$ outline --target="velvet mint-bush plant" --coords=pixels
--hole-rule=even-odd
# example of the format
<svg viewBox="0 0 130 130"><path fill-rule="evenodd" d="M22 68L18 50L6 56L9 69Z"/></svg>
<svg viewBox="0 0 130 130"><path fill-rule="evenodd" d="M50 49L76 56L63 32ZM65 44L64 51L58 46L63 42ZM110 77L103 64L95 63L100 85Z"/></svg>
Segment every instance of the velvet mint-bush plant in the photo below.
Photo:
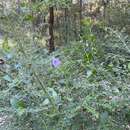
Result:
<svg viewBox="0 0 130 130"><path fill-rule="evenodd" d="M39 79L36 78L33 71L29 72L26 69L28 62L25 64L21 63L22 65L16 72L17 76L13 77L13 81L9 81L7 88L11 89L10 90L11 98L7 100L9 101L9 106L8 106L15 115L13 119L17 119L16 126L20 129L64 129L85 129L89 128L94 129L124 129L125 125L123 119L125 115L125 112L123 116L117 114L122 113L123 115L122 107L127 104L123 97L118 96L119 92L120 93L118 89L123 86L120 83L116 82L119 88L113 85L111 79L108 80L107 78L103 80L104 77L101 75L109 76L109 72L106 73L106 69L99 65L96 66L97 76L99 77L91 77L93 82L91 82L87 79L91 78L86 76L89 75L85 73L85 68L83 60L82 49L79 49L79 56L77 59L69 56L77 54L77 49L76 47L72 54L69 48L65 51L65 53L59 56L58 61L60 60L62 64L55 68L52 66L52 62L54 56L49 56L48 59L43 59L41 55L33 62L32 66L35 66L37 71L39 70L36 75ZM42 82L49 94L52 99L54 104L56 108L59 112L53 111L54 109L50 101L47 96L44 92L39 83L42 83ZM127 90L125 86L122 94ZM39 64L40 59L45 61ZM53 54L56 56L58 52ZM7 78L3 79L7 82ZM114 118L119 117L119 120ZM66 51L68 52L66 56ZM22 127L24 123L24 128ZM42 67L39 69L37 68ZM48 68L48 70L45 69Z"/></svg>
<svg viewBox="0 0 130 130"><path fill-rule="evenodd" d="M125 78L126 83L120 78L120 74L118 77L113 74L114 70L119 71L123 70L118 68L118 65L113 64L112 69L105 66L103 61L97 58L98 54L92 51L93 57L87 55L88 53L87 49L86 44L93 43L93 41L86 40L85 42L75 42L71 43L68 47L64 48L53 53L50 56L44 53L44 57L39 53L31 48L26 48L23 51L17 52L20 55L16 55L16 50L13 54L13 57L7 56L4 52L1 54L2 58L5 62L5 65L11 66L5 72L1 72L1 80L2 84L1 95L1 112L8 112L8 115L13 115L10 121L12 121L9 129L18 129L22 130L35 129L39 130L44 129L50 130L51 129L57 129L65 130L69 129L73 130L88 129L114 129L114 130L118 129L122 130L126 128L129 121L129 101L127 97L129 93L129 80ZM30 53L27 53L26 49L31 49ZM108 54L103 56L107 60L106 56L110 56L109 52ZM112 64L114 59L109 59ZM12 54L11 50L10 52L5 52L8 54ZM17 49L18 50L22 50L21 48ZM6 60L4 57L8 57ZM96 43L94 40L94 44Z"/></svg>
<svg viewBox="0 0 130 130"><path fill-rule="evenodd" d="M57 50L49 55L47 50L36 46L34 37L24 28L25 23L21 29L21 21L17 18L20 23L15 24L10 21L5 20L7 25L2 27L10 27L5 29L12 33L12 40L15 46L11 46L10 41L10 36L7 32L7 38L5 35L0 52L0 114L8 115L4 125L7 126L2 129L13 130L85 130L123 130L129 128L130 115L129 106L130 106L129 99L129 53L125 54L118 50L114 51L114 47L119 47L119 43L122 48L128 51L129 47L128 45L129 41L125 36L109 28L108 35L103 37L103 41L102 41L92 33L93 22L90 18L84 19L82 25L84 29L80 41L75 42L73 41L66 46ZM27 25L33 19L29 15L28 19L22 19ZM34 12L39 8L39 6L33 6ZM50 1L50 4L54 4L55 1ZM41 8L43 3L39 3ZM104 44L108 45L105 49ZM15 31L11 31L12 27ZM112 47L110 51L108 47ZM60 1L56 2L61 6L59 3ZM24 21L28 20L28 23ZM24 7L23 3L22 7Z"/></svg>

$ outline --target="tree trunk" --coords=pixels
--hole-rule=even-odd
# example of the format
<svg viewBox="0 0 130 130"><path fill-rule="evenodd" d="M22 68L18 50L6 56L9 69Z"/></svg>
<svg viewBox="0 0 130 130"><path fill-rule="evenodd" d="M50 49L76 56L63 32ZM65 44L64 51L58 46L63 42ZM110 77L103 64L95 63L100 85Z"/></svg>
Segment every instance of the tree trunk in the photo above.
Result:
<svg viewBox="0 0 130 130"><path fill-rule="evenodd" d="M107 7L109 3L109 0L104 1L106 0L101 1L103 2L104 9L103 13L104 19L106 22L107 14Z"/></svg>
<svg viewBox="0 0 130 130"><path fill-rule="evenodd" d="M68 43L68 32L69 34L68 29L68 8L65 8L65 13L64 11L65 15L64 13L65 19L65 43Z"/></svg>
<svg viewBox="0 0 130 130"><path fill-rule="evenodd" d="M55 50L54 39L53 29L54 23L54 8L53 7L49 7L49 15L50 13L49 20L49 33L50 37L49 42L49 51L50 53L54 51Z"/></svg>
<svg viewBox="0 0 130 130"><path fill-rule="evenodd" d="M82 35L82 24L81 26L82 18L82 12L83 4L83 0L81 0L79 1L80 9L80 13L79 11L80 19L80 35Z"/></svg>

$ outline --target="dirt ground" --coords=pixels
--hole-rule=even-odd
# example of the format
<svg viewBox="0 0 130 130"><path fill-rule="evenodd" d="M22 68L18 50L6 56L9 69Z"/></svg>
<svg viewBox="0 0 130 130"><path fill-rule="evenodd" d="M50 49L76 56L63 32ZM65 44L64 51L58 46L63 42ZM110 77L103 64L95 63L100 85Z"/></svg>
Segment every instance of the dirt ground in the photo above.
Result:
<svg viewBox="0 0 130 130"><path fill-rule="evenodd" d="M10 121L10 117L6 115L2 114L0 114L0 130L9 130Z"/></svg>

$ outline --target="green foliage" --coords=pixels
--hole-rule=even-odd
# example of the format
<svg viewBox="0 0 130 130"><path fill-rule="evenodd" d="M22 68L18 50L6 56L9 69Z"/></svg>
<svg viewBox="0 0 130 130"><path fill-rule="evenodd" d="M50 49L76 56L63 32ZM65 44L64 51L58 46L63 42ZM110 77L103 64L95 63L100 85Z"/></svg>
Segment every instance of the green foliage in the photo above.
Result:
<svg viewBox="0 0 130 130"><path fill-rule="evenodd" d="M82 20L83 31L81 36L80 41L73 41L61 48L59 48L54 52L49 55L47 49L38 47L36 38L40 37L38 33L32 31L31 24L35 18L31 15L31 11L38 12L44 10L46 13L46 8L50 6L61 7L61 6L66 7L66 0L51 1L46 1L47 5L43 4L45 1L28 4L26 2L21 4L22 8L31 9L25 11L19 17L13 12L9 19L3 19L0 25L8 37L5 37L4 41L0 50L0 59L4 60L4 64L0 63L0 113L7 115L8 119L1 125L5 125L7 130L124 130L129 128L130 114L130 99L129 94L130 82L129 78L130 74L130 60L129 37L127 37L125 33L109 28L103 28L102 23L100 25L105 33L102 39L98 38L93 32L93 28L95 24L93 20L89 18ZM60 61L62 63L55 68L52 64L52 60L57 57ZM9 38L11 38L15 46L10 47ZM17 20L14 21L15 16L17 16Z"/></svg>
<svg viewBox="0 0 130 130"><path fill-rule="evenodd" d="M114 4L112 2L110 6L109 5L107 9L106 13L107 11L107 16L106 18L107 24L115 28L117 28L121 30L125 28L125 29L128 34L130 30L129 26L129 24L130 20L129 22L130 12L130 7L129 3L125 2L127 1L122 1L122 2L119 0L120 1L116 0Z"/></svg>
<svg viewBox="0 0 130 130"><path fill-rule="evenodd" d="M28 48L24 47L24 52L15 52L15 54L20 53L20 55L16 55L10 60L5 63L10 66L9 70L4 73L1 72L1 82L6 82L2 86L0 97L2 106L0 110L4 112L9 111L8 115L13 115L14 120L16 120L15 124L12 123L9 130L20 129L20 130L37 129L37 130L44 129L48 130L52 129L59 130L69 130L67 129L75 130L75 129L79 130L82 128L83 130L90 129L94 130L97 129L103 129L105 130L110 129L115 130L117 129L124 130L127 126L129 119L129 97L128 99L129 91L129 83L128 74L129 76L128 68L118 68L121 62L121 58L117 56L114 60L115 55L112 57L109 53L105 52L99 59L98 48L94 44L98 44L98 41L91 41L91 49L94 45L94 48L89 51L88 52L86 44L90 44L89 40L85 42L73 42L66 47L55 52L49 56L45 52L44 55L40 52L38 53L32 50L32 47ZM51 65L51 61L54 57L58 57L61 61L61 65L57 68L53 68ZM124 59L122 65L127 65L130 63L124 62L128 59ZM26 49L31 50L30 53L26 53ZM125 78L121 79L122 73L123 72ZM125 84L123 80L126 80ZM23 125L25 127L20 127ZM114 40L114 34L113 37Z"/></svg>
<svg viewBox="0 0 130 130"><path fill-rule="evenodd" d="M4 51L9 52L10 48L8 42L8 37L6 36L2 44L2 47Z"/></svg>

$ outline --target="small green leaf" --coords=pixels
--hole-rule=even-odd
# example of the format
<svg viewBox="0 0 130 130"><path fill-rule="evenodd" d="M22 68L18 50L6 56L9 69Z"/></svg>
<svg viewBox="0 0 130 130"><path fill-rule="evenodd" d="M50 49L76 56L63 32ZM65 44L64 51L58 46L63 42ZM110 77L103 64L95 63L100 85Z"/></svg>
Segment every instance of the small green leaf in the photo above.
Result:
<svg viewBox="0 0 130 130"><path fill-rule="evenodd" d="M84 58L86 62L90 62L92 59L93 58L92 53L86 53L84 57Z"/></svg>
<svg viewBox="0 0 130 130"><path fill-rule="evenodd" d="M12 107L13 108L17 110L18 109L25 109L26 107L26 103L21 99L19 99L20 97L15 96L10 99L10 103Z"/></svg>
<svg viewBox="0 0 130 130"><path fill-rule="evenodd" d="M130 61L128 64L128 70L130 70Z"/></svg>
<svg viewBox="0 0 130 130"><path fill-rule="evenodd" d="M17 106L16 103L17 105L17 100L19 100L15 97L12 97L10 100L11 107L14 109L18 108L17 107Z"/></svg>
<svg viewBox="0 0 130 130"><path fill-rule="evenodd" d="M103 123L105 123L108 119L109 116L107 111L103 112L100 114L100 121Z"/></svg>
<svg viewBox="0 0 130 130"><path fill-rule="evenodd" d="M26 109L22 108L18 108L20 109L17 109L17 113L20 117L21 116L25 113Z"/></svg>
<svg viewBox="0 0 130 130"><path fill-rule="evenodd" d="M12 80L12 78L8 75L6 75L2 78L5 80L9 82L13 81Z"/></svg>
<svg viewBox="0 0 130 130"><path fill-rule="evenodd" d="M43 103L44 106L50 104L50 103L49 99L45 99Z"/></svg>
<svg viewBox="0 0 130 130"><path fill-rule="evenodd" d="M8 41L8 37L6 36L2 44L2 47L4 51L9 52L10 50L9 44Z"/></svg>
<svg viewBox="0 0 130 130"><path fill-rule="evenodd" d="M93 74L91 70L89 70L88 69L87 74L88 79L91 75L92 77L92 73Z"/></svg>
<svg viewBox="0 0 130 130"><path fill-rule="evenodd" d="M24 19L26 21L33 21L34 19L35 18L31 15L29 14L25 16Z"/></svg>
<svg viewBox="0 0 130 130"><path fill-rule="evenodd" d="M23 100L19 100L17 103L17 107L22 109L26 108L26 105L24 101Z"/></svg>

